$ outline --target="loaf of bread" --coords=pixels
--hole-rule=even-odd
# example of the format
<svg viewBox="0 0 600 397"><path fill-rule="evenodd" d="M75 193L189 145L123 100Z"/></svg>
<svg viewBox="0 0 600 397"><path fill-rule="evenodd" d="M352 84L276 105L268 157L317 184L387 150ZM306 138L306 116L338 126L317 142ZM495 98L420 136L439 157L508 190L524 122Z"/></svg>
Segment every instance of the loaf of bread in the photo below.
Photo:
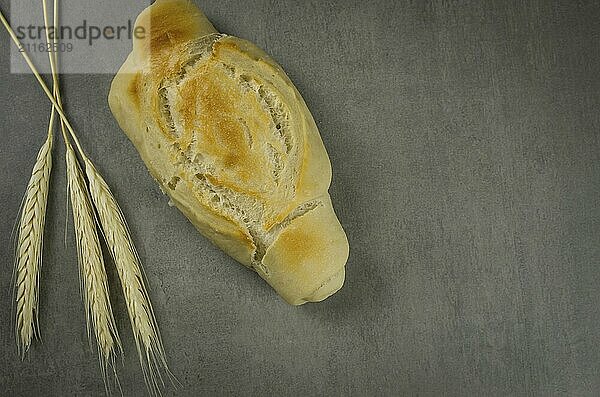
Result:
<svg viewBox="0 0 600 397"><path fill-rule="evenodd" d="M289 303L295 305L323 300L343 286L349 249L346 236L334 212L328 191L331 180L331 166L314 120L301 96L280 66L261 50L248 41L219 33L192 2L184 0L158 0L140 14L135 24L145 36L134 40L133 50L113 80L109 96L109 105L118 123L137 149L151 174L174 203L200 232L236 260L254 270Z"/></svg>

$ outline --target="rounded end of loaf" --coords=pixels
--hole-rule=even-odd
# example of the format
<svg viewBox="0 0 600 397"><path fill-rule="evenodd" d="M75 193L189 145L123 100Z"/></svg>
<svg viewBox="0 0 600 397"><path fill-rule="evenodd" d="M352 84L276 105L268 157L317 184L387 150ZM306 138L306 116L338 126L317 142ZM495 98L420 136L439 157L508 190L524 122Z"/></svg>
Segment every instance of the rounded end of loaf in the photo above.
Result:
<svg viewBox="0 0 600 397"><path fill-rule="evenodd" d="M135 23L135 29L142 28L145 33L141 38L135 38L133 43L134 51L139 57L144 58L148 56L157 57L164 52L170 54L173 48L179 45L213 33L218 33L214 27L200 9L191 2L186 0L158 0L141 12Z"/></svg>
<svg viewBox="0 0 600 397"><path fill-rule="evenodd" d="M322 301L336 292L343 286L345 275L345 266L349 253L349 248L346 236L334 212L330 199L327 195L317 207L293 220L280 234L273 244L268 248L262 263L263 267L257 269L259 273L278 293L288 303L294 305L300 305L305 303Z"/></svg>
<svg viewBox="0 0 600 397"><path fill-rule="evenodd" d="M335 293L340 290L344 283L345 277L345 268L343 268L335 274L324 284L320 287L311 295L305 298L305 302L318 302L322 301Z"/></svg>

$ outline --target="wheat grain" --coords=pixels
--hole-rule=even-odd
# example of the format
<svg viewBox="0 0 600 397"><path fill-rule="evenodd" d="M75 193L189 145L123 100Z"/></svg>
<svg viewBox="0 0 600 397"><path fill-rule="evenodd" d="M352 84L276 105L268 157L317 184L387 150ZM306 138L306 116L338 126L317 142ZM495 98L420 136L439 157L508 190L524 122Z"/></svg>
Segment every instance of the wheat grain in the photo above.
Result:
<svg viewBox="0 0 600 397"><path fill-rule="evenodd" d="M18 237L16 246L15 267L16 281L15 285L16 295L16 336L18 349L22 357L28 350L35 335L39 336L38 315L39 291L39 278L42 260L43 236L52 160L53 135L52 133L53 117L51 117L49 131L46 141L39 150L26 191L18 225Z"/></svg>
<svg viewBox="0 0 600 397"><path fill-rule="evenodd" d="M107 278L93 211L82 172L75 153L69 142L65 140L66 152L67 176L75 231L82 292L85 307L88 335L91 341L91 332L94 332L101 364L102 374L105 381L106 368L110 364L114 367L115 349L122 350L109 299L109 291Z"/></svg>
<svg viewBox="0 0 600 397"><path fill-rule="evenodd" d="M150 301L144 283L144 278L140 260L134 246L124 217L109 187L89 159L84 159L86 175L88 179L92 200L96 208L105 238L118 272L126 304L143 374L151 393L160 393L160 384L163 384L160 368L169 373L160 336Z"/></svg>

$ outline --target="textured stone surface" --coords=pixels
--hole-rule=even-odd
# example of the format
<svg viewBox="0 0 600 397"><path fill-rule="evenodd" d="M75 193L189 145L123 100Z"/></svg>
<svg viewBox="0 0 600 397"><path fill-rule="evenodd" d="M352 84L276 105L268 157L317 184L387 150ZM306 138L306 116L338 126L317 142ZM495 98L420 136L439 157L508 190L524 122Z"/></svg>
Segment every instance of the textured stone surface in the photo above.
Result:
<svg viewBox="0 0 600 397"><path fill-rule="evenodd" d="M594 1L461 2L447 1L220 1L199 2L218 29L256 42L281 63L304 96L318 124L333 165L332 199L351 245L345 288L327 301L295 308L287 305L261 280L206 241L176 209L170 207L111 115L106 102L111 75L70 75L62 78L67 107L84 145L113 189L124 210L145 265L150 291L172 369L183 385L178 391L168 388L166 395L222 394L227 395L389 395L394 393L432 395L596 395L600 389L600 80L600 6ZM10 281L12 262L10 233L35 155L43 140L49 107L32 77L9 74L7 35L0 35L0 124L2 131L0 150L0 218L0 386L2 395L102 395L103 389L94 352L87 347L71 224L64 244L66 210L64 150L57 144L47 228L41 290L41 324L44 344L36 343L26 361L19 361L14 344ZM119 369L124 395L143 395L145 391L115 273L110 270L114 307L125 349L124 368ZM8 1L0 0L1 10L8 10Z"/></svg>

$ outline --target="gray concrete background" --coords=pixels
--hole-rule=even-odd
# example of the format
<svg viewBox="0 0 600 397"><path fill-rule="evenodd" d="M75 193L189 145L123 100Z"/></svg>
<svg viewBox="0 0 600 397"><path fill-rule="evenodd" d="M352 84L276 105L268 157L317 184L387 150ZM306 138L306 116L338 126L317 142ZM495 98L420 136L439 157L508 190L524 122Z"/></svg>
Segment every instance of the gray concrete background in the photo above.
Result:
<svg viewBox="0 0 600 397"><path fill-rule="evenodd" d="M261 280L210 244L167 202L109 112L106 101L111 75L70 75L63 78L67 108L83 142L121 202L144 262L151 294L172 369L183 385L178 391L168 388L165 395L554 395L591 396L600 393L600 4L595 1L292 1L221 1L198 1L219 30L255 41L281 63L305 98L316 119L333 164L332 198L351 245L345 288L323 303L290 308ZM7 35L0 35L0 124L2 131L0 150L0 259L0 395L103 395L96 357L87 345L71 225L64 244L66 211L64 150L57 144L48 216L41 289L41 326L44 343L36 343L24 363L17 357L11 320L10 280L12 257L9 236L35 155L43 140L49 106L32 77L9 74ZM114 307L125 348L124 368L118 370L125 396L145 394L121 295L113 286ZM0 8L8 10L8 1L0 0Z"/></svg>

